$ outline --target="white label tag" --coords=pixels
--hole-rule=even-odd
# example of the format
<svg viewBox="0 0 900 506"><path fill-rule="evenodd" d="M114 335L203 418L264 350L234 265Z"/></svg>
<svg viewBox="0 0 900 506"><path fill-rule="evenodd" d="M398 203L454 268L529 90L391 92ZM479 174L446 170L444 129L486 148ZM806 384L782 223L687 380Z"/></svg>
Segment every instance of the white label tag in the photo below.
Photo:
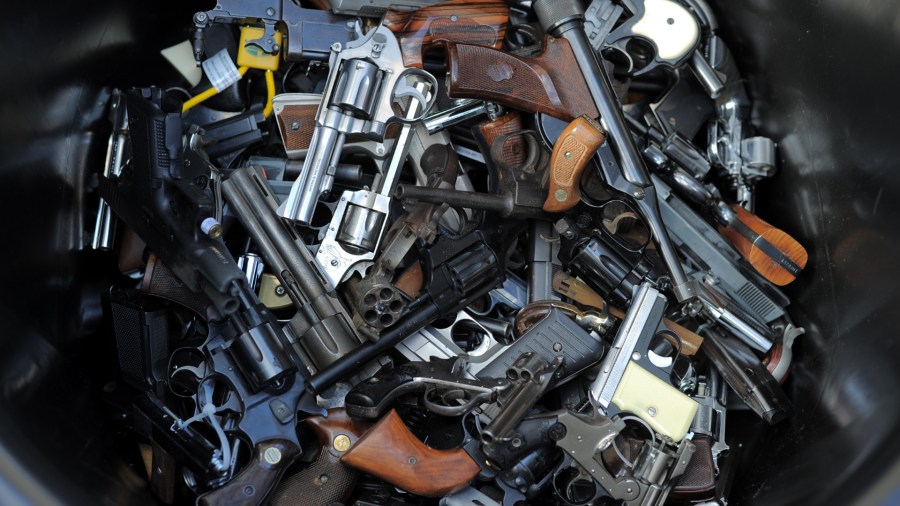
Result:
<svg viewBox="0 0 900 506"><path fill-rule="evenodd" d="M201 63L205 74L210 81L213 87L219 92L224 90L234 83L240 80L241 76L237 68L225 49L223 49Z"/></svg>

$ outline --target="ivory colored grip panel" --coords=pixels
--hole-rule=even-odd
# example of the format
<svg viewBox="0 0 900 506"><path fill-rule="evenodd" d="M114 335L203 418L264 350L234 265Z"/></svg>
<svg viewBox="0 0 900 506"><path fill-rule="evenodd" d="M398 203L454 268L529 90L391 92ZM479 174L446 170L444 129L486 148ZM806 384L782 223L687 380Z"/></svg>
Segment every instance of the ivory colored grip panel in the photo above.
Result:
<svg viewBox="0 0 900 506"><path fill-rule="evenodd" d="M626 368L619 385L613 395L612 401L619 409L633 413L651 426L657 433L670 438L676 443L682 440L688 431L699 406L697 402L635 363L631 361Z"/></svg>
<svg viewBox="0 0 900 506"><path fill-rule="evenodd" d="M603 144L605 137L603 130L594 120L586 116L581 116L573 121L564 129L555 143L550 162L549 171L549 192L548 197L544 204L543 209L548 212L562 212L572 208L580 201L581 194L579 186L581 178L585 168L599 147Z"/></svg>

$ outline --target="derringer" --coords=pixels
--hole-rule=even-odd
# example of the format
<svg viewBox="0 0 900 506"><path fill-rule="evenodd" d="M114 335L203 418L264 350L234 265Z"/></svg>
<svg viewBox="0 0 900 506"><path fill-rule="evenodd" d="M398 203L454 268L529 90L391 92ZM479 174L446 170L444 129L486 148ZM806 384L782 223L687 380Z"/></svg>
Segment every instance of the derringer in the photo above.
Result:
<svg viewBox="0 0 900 506"><path fill-rule="evenodd" d="M502 41L508 16L507 7L501 2L480 3L474 6L465 1L456 0L411 12L388 11L381 23L362 38L344 45L333 44L329 65L330 71L316 118L316 125L302 172L280 212L284 217L306 224L310 221L316 202L322 194L331 190L335 165L347 135L354 135L378 141L383 140L388 124L396 121L410 123L424 117L433 102L437 84L433 76L421 69L423 52L436 43L451 40L497 47ZM384 220L384 216L368 213L367 217L355 217L371 222Z"/></svg>

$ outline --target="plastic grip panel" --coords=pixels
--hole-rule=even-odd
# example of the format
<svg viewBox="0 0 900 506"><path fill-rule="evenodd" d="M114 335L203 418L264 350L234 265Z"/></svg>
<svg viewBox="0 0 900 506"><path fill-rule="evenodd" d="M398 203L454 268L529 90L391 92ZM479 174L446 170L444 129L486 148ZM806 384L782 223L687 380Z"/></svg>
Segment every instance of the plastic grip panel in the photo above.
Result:
<svg viewBox="0 0 900 506"><path fill-rule="evenodd" d="M533 113L544 113L564 121L571 121L583 114L597 119L598 113L569 43L564 39L556 39L547 35L544 40L544 51L534 58L522 58L495 49L465 44L448 44L449 84L448 94L453 98L476 98L496 102L517 110Z"/></svg>

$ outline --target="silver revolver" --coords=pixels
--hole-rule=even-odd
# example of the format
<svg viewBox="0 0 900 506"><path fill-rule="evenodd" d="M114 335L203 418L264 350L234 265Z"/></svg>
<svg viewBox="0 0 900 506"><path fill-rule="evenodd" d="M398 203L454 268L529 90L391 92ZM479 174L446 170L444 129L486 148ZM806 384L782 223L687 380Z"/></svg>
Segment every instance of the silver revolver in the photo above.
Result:
<svg viewBox="0 0 900 506"><path fill-rule="evenodd" d="M289 197L279 209L279 215L309 225L318 198L332 189L334 174L346 137L352 135L383 142L388 124L395 121L411 123L425 116L435 97L426 98L429 90L436 90L437 83L434 77L422 69L404 67L399 41L394 34L381 24L361 39L350 42L345 46L335 42L329 61L330 71L316 117L315 128L301 174L292 187Z"/></svg>

